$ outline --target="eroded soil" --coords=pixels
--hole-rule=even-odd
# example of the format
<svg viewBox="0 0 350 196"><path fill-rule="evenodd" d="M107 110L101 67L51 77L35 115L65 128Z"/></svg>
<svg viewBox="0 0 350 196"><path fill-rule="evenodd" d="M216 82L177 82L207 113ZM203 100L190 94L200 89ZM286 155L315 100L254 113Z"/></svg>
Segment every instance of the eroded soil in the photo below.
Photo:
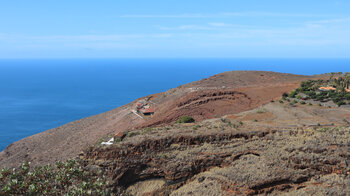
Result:
<svg viewBox="0 0 350 196"><path fill-rule="evenodd" d="M240 126L226 119L213 119L198 124L186 125L177 125L155 128L151 130L140 130L136 131L139 135L125 138L122 142L108 147L100 146L92 147L78 157L85 166L90 168L101 167L113 183L116 194L147 195L257 195L262 194L281 195L346 195L350 190L349 166L350 156L350 127L314 127L255 130L249 129L244 125Z"/></svg>
<svg viewBox="0 0 350 196"><path fill-rule="evenodd" d="M16 167L24 161L31 161L35 166L75 157L83 167L89 170L101 168L111 183L115 195L296 195L347 195L350 191L350 112L349 107L328 107L316 104L309 105L284 103L278 103L282 93L295 89L301 81L313 78L323 78L327 76L300 76L268 72L227 72L161 93L150 96L150 101L155 104L156 115L142 119L131 112L137 101L108 112L73 122L51 130L26 138L11 145L0 154L0 166ZM111 146L100 145L100 138L109 138L118 131L127 131L126 137ZM174 124L175 119L184 115L193 116L197 122L188 124Z"/></svg>
<svg viewBox="0 0 350 196"><path fill-rule="evenodd" d="M100 140L108 135L113 135L119 131L123 131L152 126L157 126L171 124L179 117L183 115L191 115L198 121L240 112L249 110L279 98L283 92L288 92L298 86L300 82L307 79L325 77L323 76L303 76L270 72L248 71L240 71L236 72L228 72L216 75L209 78L198 81L178 87L169 91L148 96L156 105L156 110L155 115L150 118L144 119L139 118L131 112L137 100L121 107L108 112L83 119L25 138L8 146L4 151L0 152L0 167L15 167L20 165L23 161L28 161L35 165L42 165L60 160L61 161L74 157L87 147L96 143Z"/></svg>

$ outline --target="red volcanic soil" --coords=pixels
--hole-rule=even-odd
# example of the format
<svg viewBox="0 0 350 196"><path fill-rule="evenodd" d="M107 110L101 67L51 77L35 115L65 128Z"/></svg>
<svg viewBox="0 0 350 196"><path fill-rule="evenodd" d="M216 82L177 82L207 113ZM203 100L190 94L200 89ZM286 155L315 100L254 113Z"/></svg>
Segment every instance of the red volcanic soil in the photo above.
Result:
<svg viewBox="0 0 350 196"><path fill-rule="evenodd" d="M278 84L271 86L253 87L213 90L204 90L188 93L179 99L162 104L162 107L157 108L158 112L153 118L140 125L140 127L145 127L166 124L174 122L180 117L186 115L192 116L198 121L211 118L220 117L227 114L233 114L252 109L280 98L284 92L288 92L298 87L299 83L294 83L290 84Z"/></svg>
<svg viewBox="0 0 350 196"><path fill-rule="evenodd" d="M4 166L17 166L24 161L29 161L36 165L40 165L54 162L58 160L64 160L75 157L85 148L90 145L96 144L98 140L107 135L113 135L119 131L129 130L138 127L143 127L168 124L173 122L183 115L189 115L194 117L198 121L210 118L218 117L229 114L233 114L252 109L276 99L280 98L283 92L288 92L297 87L301 81L309 79L320 78L326 76L304 76L271 72L249 71L236 71L223 73L198 81L181 86L163 93L159 93L151 96L151 100L155 105L155 115L144 120L138 117L131 112L135 105L136 101L108 112L69 123L60 127L43 132L21 140L10 145L2 152L0 152L0 168Z"/></svg>
<svg viewBox="0 0 350 196"><path fill-rule="evenodd" d="M154 101L160 103L157 108L157 112L153 118L141 124L138 128L166 124L174 122L180 117L184 115L188 115L194 117L197 121L222 116L228 114L233 114L252 109L280 98L284 92L288 92L298 87L301 81L312 78L309 76L304 76L271 72L247 71L237 71L219 74L203 80L184 85L179 88L175 89L163 98L159 97ZM177 97L175 98L168 98L170 97Z"/></svg>

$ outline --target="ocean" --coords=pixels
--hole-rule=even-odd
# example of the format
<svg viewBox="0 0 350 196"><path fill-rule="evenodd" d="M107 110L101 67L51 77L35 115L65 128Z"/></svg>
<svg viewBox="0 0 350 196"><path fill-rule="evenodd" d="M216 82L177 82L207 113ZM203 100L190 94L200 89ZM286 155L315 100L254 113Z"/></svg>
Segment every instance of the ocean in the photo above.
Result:
<svg viewBox="0 0 350 196"><path fill-rule="evenodd" d="M221 72L236 70L261 70L310 75L331 72L350 72L350 59L59 59L22 59L18 60L0 60L0 152L10 144L23 138L86 117L104 112L126 104L140 97L168 90L183 84L202 79Z"/></svg>

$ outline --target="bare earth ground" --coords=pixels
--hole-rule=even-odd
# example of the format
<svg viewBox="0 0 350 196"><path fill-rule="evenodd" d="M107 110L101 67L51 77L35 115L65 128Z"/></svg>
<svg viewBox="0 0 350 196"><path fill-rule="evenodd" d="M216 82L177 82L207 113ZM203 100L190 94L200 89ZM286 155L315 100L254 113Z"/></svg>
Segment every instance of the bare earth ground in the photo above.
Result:
<svg viewBox="0 0 350 196"><path fill-rule="evenodd" d="M271 127L275 128L280 127L280 128L297 127L312 127L320 125L321 126L348 126L350 121L350 109L347 107L334 107L330 108L322 106L314 105L311 106L306 104L305 105L299 104L292 106L289 105L288 102L283 104L274 102L262 106L253 110L240 113L239 114L229 115L225 116L229 119L232 119L236 121L241 121L253 127L262 127L267 128Z"/></svg>
<svg viewBox="0 0 350 196"><path fill-rule="evenodd" d="M58 160L64 160L74 157L88 146L94 144L100 139L107 135L116 133L118 131L130 130L136 127L142 127L171 124L180 116L185 115L192 115L197 121L229 114L233 114L252 109L280 97L281 93L289 91L295 88L303 80L313 78L309 76L303 76L270 72L256 72L240 71L238 72L228 72L210 77L210 78L184 85L166 92L153 95L151 99L156 103L156 114L151 118L144 120L131 113L131 110L135 102L102 114L79 120L23 139L8 146L5 150L0 153L0 167L10 167L17 166L24 161L30 161L34 165L40 165L54 162Z"/></svg>
<svg viewBox="0 0 350 196"><path fill-rule="evenodd" d="M0 154L0 166L16 166L23 161L27 160L39 165L75 157L82 166L91 171L100 167L111 183L115 195L273 195L348 195L350 190L350 110L348 106L336 107L320 106L316 103L309 105L282 103L278 102L283 92L288 92L296 88L302 80L328 77L324 75L311 77L269 72L227 72L203 80L181 86L163 93L152 95L150 100L155 103L156 114L143 120L131 112L137 101L108 112L70 123L54 129L26 138L11 145ZM98 140L120 130L128 130L127 136L121 141L108 146L100 145ZM181 115L190 115L197 119L197 123L181 124L173 123Z"/></svg>
<svg viewBox="0 0 350 196"><path fill-rule="evenodd" d="M269 103L261 108L237 114L233 120L230 116L189 124L178 124L135 130L121 142L107 147L98 145L90 148L80 155L79 159L82 164L89 168L101 167L114 184L115 195L267 195L347 195L350 190L350 128L347 123L341 121L337 118L349 118L347 109L341 108L322 108L318 106L298 106L294 107L277 103ZM314 118L302 118L314 112L325 110ZM312 126L320 121L334 124L334 126ZM281 124L271 124L271 119L282 120ZM303 112L300 117L293 114L299 111ZM252 118L259 118L257 123Z"/></svg>

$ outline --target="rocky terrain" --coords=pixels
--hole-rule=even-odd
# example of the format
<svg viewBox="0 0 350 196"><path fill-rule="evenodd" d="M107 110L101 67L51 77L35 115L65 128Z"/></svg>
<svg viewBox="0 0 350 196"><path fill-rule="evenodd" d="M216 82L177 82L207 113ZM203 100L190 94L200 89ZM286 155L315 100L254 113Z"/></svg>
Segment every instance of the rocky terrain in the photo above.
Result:
<svg viewBox="0 0 350 196"><path fill-rule="evenodd" d="M350 190L349 164L350 152L350 128L347 123L350 111L345 108L335 108L331 109L320 106L291 106L279 103L269 103L260 108L238 114L234 119L230 116L202 121L201 123L180 124L135 130L131 132L120 142L110 146L104 146L98 145L91 147L79 156L80 163L89 168L102 168L110 179L117 194L136 195L257 195L262 194L283 195L346 195ZM322 112L313 119L304 117L320 110L329 110ZM330 126L321 125L320 122L334 125ZM299 112L299 116L292 116ZM270 124L273 120L277 124Z"/></svg>
<svg viewBox="0 0 350 196"><path fill-rule="evenodd" d="M173 122L179 117L183 115L191 115L197 120L203 120L211 118L218 117L228 114L233 114L248 110L269 102L273 99L278 99L282 93L290 91L297 87L301 81L313 78L319 78L325 76L304 76L271 72L249 71L235 71L220 74L172 89L166 92L156 94L148 96L156 105L156 110L155 114L152 118L142 119L133 114L131 111L137 101L131 103L110 111L73 122L26 138L12 144L0 153L0 167L15 167L20 165L24 161L29 161L35 165L43 165L49 163L53 163L58 160L66 160L75 156L88 146L94 144L99 140L107 135L112 135L120 131L133 130L131 129L159 125L165 125Z"/></svg>
<svg viewBox="0 0 350 196"><path fill-rule="evenodd" d="M245 72L228 72L178 87L165 92L147 97L155 106L155 115L143 119L131 112L137 101L108 112L77 121L24 139L11 145L0 154L0 166L17 166L25 160L31 161L35 166L75 157L84 169L92 171L102 171L115 195L295 195L347 195L350 191L350 125L350 109L347 105L339 107L335 105L311 103L291 103L292 100L280 100L284 92L288 93L298 87L303 80L325 78L329 75L309 76L302 76L269 72ZM101 145L101 141L105 141L119 131L125 134L111 145ZM180 117L185 115L192 116L197 122L180 124L174 122Z"/></svg>

